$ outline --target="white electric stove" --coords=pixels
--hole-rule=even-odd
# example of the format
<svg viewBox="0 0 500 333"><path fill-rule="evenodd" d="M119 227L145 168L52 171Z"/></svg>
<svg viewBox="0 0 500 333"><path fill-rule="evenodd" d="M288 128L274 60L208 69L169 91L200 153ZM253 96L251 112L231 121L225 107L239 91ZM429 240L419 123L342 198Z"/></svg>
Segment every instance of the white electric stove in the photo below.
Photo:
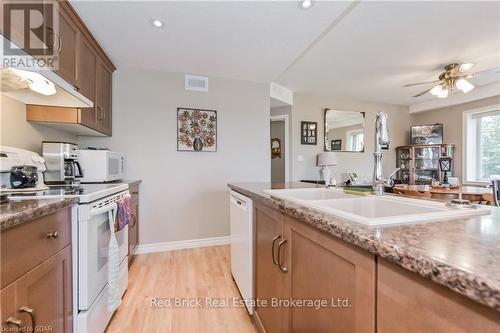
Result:
<svg viewBox="0 0 500 333"><path fill-rule="evenodd" d="M51 185L47 190L38 190L30 192L28 188L21 192L15 193L10 195L11 200L31 199L35 198L40 199L47 198L45 199L61 198L61 197L65 198L78 197L80 203L87 203L110 196L110 195L128 190L128 184L112 183L101 184L91 184L69 185Z"/></svg>
<svg viewBox="0 0 500 333"><path fill-rule="evenodd" d="M116 208L115 202L129 193L127 184L83 184L72 186L63 186L51 185L48 190L27 191L11 194L9 198L12 201L33 199L78 198L80 203L74 207L72 221L73 292L73 310L75 314L74 318L73 333L103 333L114 312L107 309L108 293L108 245L110 237L109 218L108 212ZM128 285L128 227L114 233L119 244L120 260L120 269L119 280L121 296L125 293Z"/></svg>
<svg viewBox="0 0 500 333"><path fill-rule="evenodd" d="M15 201L37 199L78 198L79 203L72 208L72 236L73 316L73 333L103 333L114 312L108 309L108 246L111 235L109 216L109 212L117 209L116 202L128 194L128 184L119 183L66 185L53 185L48 187L44 184L42 172L46 170L44 159L36 153L12 147L0 146L0 193L8 196L8 200ZM122 297L128 287L128 227L114 233L119 245L120 264L118 281ZM10 177L12 166L25 166L36 167L37 179L35 186L27 188L12 188Z"/></svg>

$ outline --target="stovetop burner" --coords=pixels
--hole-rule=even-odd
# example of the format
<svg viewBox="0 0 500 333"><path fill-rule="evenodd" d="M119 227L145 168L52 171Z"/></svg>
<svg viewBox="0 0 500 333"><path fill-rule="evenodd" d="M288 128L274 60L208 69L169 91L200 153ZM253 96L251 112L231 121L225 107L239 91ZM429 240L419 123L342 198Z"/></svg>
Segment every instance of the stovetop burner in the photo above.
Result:
<svg viewBox="0 0 500 333"><path fill-rule="evenodd" d="M9 197L13 200L35 199L62 198L67 198L78 197L80 203L85 202L91 202L115 193L120 191L124 191L128 189L128 185L121 183L103 183L97 184L81 184L77 186L73 185L50 185L47 190L19 192L10 194Z"/></svg>

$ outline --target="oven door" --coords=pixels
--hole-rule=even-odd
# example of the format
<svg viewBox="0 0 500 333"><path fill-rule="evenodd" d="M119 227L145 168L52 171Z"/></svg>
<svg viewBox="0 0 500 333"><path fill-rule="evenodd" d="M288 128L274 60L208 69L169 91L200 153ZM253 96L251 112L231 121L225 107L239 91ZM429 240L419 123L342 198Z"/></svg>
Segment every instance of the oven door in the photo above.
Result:
<svg viewBox="0 0 500 333"><path fill-rule="evenodd" d="M119 180L123 178L124 157L123 154L114 152L106 152L106 165L107 163L106 172L106 181L110 181Z"/></svg>
<svg viewBox="0 0 500 333"><path fill-rule="evenodd" d="M79 310L87 310L95 301L102 290L106 287L108 280L108 246L110 238L109 218L108 212L116 209L116 203L107 203L97 208L92 204L85 204L79 206L78 237L78 304ZM127 256L128 246L128 227L126 227L115 234L120 250L120 262Z"/></svg>

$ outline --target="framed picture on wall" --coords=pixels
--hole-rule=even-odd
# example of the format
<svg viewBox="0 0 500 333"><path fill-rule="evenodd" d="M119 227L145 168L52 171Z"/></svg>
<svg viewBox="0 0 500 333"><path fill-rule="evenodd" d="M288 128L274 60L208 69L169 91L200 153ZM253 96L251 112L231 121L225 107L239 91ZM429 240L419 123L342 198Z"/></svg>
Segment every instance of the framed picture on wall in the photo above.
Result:
<svg viewBox="0 0 500 333"><path fill-rule="evenodd" d="M331 140L331 150L334 151L341 151L342 149L342 141L341 139L337 139L335 140Z"/></svg>
<svg viewBox="0 0 500 333"><path fill-rule="evenodd" d="M306 145L316 145L317 143L317 122L312 122L302 121L301 124L301 144Z"/></svg>
<svg viewBox="0 0 500 333"><path fill-rule="evenodd" d="M217 152L217 111L213 110L196 109L188 108L177 108L177 150L180 151L207 152Z"/></svg>
<svg viewBox="0 0 500 333"><path fill-rule="evenodd" d="M410 131L411 133L411 144L443 144L443 124L434 124L431 125L412 126Z"/></svg>

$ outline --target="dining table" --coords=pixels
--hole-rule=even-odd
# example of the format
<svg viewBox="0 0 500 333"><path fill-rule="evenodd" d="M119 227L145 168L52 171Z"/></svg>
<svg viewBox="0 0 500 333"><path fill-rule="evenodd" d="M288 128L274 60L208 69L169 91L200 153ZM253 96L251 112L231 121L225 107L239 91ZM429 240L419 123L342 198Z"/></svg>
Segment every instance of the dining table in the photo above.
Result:
<svg viewBox="0 0 500 333"><path fill-rule="evenodd" d="M481 186L466 186L468 185L453 187L434 187L430 185L413 185L399 184L394 187L393 191L398 194L413 196L423 196L435 199L446 201L459 198L460 192L463 199L473 202L493 202L493 193L492 188Z"/></svg>

